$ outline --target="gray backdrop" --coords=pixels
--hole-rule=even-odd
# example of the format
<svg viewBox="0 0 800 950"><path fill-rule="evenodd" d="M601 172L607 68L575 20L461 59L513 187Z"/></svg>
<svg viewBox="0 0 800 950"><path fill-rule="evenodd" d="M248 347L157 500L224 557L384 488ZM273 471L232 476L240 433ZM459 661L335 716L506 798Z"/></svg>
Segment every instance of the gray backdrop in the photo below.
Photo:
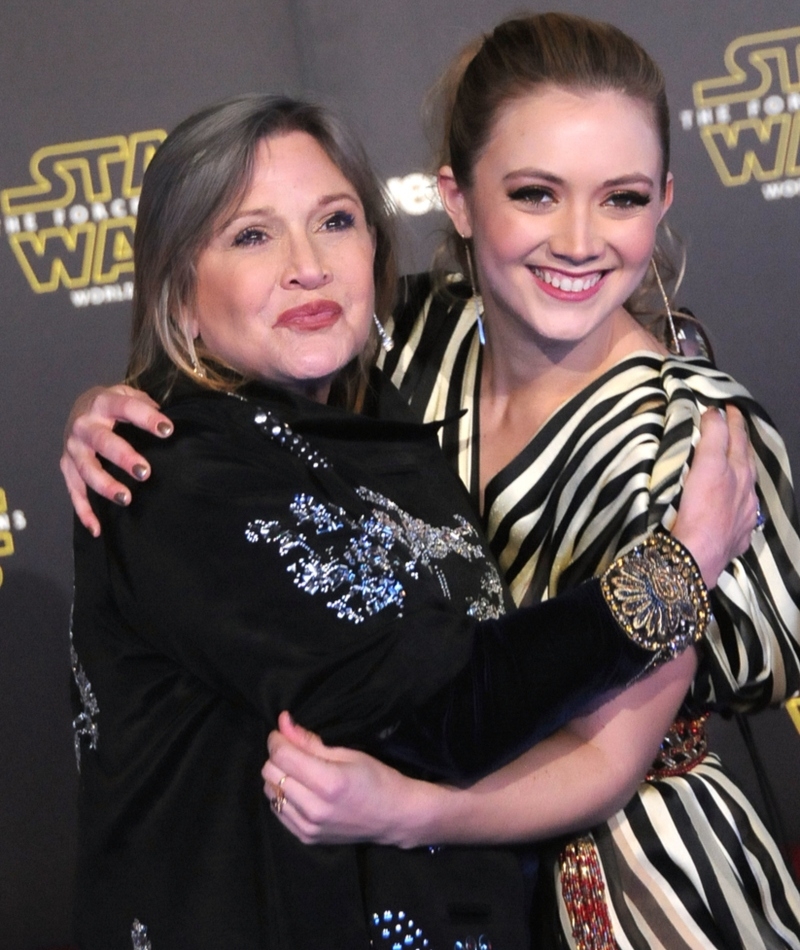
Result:
<svg viewBox="0 0 800 950"><path fill-rule="evenodd" d="M70 510L57 467L63 423L72 398L92 383L117 381L123 371L127 341L130 242L141 170L160 134L201 104L243 91L269 90L311 95L341 108L359 128L382 176L401 180L397 195L414 211L412 174L428 170L428 150L419 122L419 102L449 56L476 32L520 8L519 0L219 0L130 0L115 5L95 0L32 0L4 6L0 44L0 265L4 303L0 323L0 762L0 943L8 950L25 950L68 943L76 777L68 701L68 621L71 587ZM711 330L720 365L747 384L768 408L786 438L796 472L800 467L800 426L798 422L798 214L800 202L800 12L796 0L564 1L561 8L613 21L644 43L667 72L672 110L676 198L670 217L689 245L689 270L681 297ZM800 740L782 709L755 716L753 723L791 840L800 842ZM407 214L406 267L424 267L439 223L435 214ZM733 729L724 723L715 727L717 746L757 799L753 770Z"/></svg>

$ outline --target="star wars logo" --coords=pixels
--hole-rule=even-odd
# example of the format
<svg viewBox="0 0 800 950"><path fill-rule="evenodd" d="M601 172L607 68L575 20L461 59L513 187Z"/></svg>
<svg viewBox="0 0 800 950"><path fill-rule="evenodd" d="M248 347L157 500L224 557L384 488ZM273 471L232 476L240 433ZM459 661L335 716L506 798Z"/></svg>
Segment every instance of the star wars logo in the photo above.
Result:
<svg viewBox="0 0 800 950"><path fill-rule="evenodd" d="M694 108L680 112L680 121L684 130L697 129L722 183L729 188L759 182L765 200L800 196L800 26L739 37L727 46L724 56L727 75L693 83Z"/></svg>
<svg viewBox="0 0 800 950"><path fill-rule="evenodd" d="M132 240L143 173L154 152L167 134L160 129L126 135L120 135L43 147L34 152L29 164L31 183L0 191L1 220L10 246L33 292L49 293L66 288L74 306L81 307L132 298L133 281L125 278L133 272Z"/></svg>
<svg viewBox="0 0 800 950"><path fill-rule="evenodd" d="M14 538L12 532L12 528L18 531L24 529L27 523L24 513L20 510L8 511L5 491L0 487L0 559L14 554ZM0 587L3 583L3 573L2 566L0 566Z"/></svg>

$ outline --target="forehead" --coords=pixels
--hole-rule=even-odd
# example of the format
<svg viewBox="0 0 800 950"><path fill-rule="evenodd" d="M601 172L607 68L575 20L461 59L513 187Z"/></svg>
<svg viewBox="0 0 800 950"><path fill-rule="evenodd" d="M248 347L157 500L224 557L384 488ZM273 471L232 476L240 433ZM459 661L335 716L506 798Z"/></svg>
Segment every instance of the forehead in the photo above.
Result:
<svg viewBox="0 0 800 950"><path fill-rule="evenodd" d="M512 162L544 161L554 165L580 166L600 157L621 164L661 163L661 150L652 107L643 101L616 90L582 90L545 86L511 100L499 110L481 158L503 158Z"/></svg>
<svg viewBox="0 0 800 950"><path fill-rule="evenodd" d="M332 194L350 194L357 199L356 190L318 141L307 132L291 131L274 135L260 140L254 151L251 173L240 204L244 206L256 198L260 201L268 200L269 206L276 206L289 199L296 202L306 196L310 202L316 202L319 198Z"/></svg>

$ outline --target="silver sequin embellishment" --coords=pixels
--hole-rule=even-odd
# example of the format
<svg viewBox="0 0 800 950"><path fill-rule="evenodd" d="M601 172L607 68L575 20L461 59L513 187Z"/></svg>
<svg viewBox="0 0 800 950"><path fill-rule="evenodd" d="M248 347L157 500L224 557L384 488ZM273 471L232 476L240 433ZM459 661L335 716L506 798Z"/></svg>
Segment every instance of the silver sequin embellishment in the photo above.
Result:
<svg viewBox="0 0 800 950"><path fill-rule="evenodd" d="M99 707L90 682L80 662L72 640L72 633L70 630L70 658L73 677L78 689L83 711L73 720L74 746L78 771L80 772L82 740L87 738L89 749L94 751L97 747L99 732L98 724L96 718L99 714Z"/></svg>
<svg viewBox="0 0 800 950"><path fill-rule="evenodd" d="M316 450L304 439L293 432L290 426L273 413L267 410L259 410L254 420L259 429L266 435L280 444L302 460L310 467L314 469L330 469L330 464L326 458Z"/></svg>
<svg viewBox="0 0 800 950"><path fill-rule="evenodd" d="M152 950L152 945L148 937L148 928L137 919L134 919L131 930L132 950Z"/></svg>
<svg viewBox="0 0 800 950"><path fill-rule="evenodd" d="M430 941L425 937L421 928L403 911L384 910L381 914L373 913L371 922L372 936L370 942L372 947L380 946L390 948L394 950L430 950Z"/></svg>
<svg viewBox="0 0 800 950"><path fill-rule="evenodd" d="M256 520L246 525L245 536L252 544L260 541L277 544L281 557L294 559L286 566L296 586L307 594L337 595L326 603L341 619L360 624L369 616L391 607L401 617L406 591L399 576L402 571L413 579L419 579L419 568L425 568L438 579L444 595L449 596L448 586L441 572L434 569L433 563L454 554L469 560L484 560L486 555L482 546L470 539L477 539L477 530L461 516L455 516L456 526L435 527L405 512L389 499L368 489L359 488L358 495L373 506L371 513L354 520L340 507L305 494L298 494L289 507L298 530L275 521ZM501 585L495 569L489 564L482 582L484 598L468 606L475 616L498 616L502 611ZM493 597L496 612L491 614Z"/></svg>
<svg viewBox="0 0 800 950"><path fill-rule="evenodd" d="M504 611L502 605L503 585L499 573L491 565L481 580L481 587L483 594L479 599L471 601L467 610L468 615L480 620L495 619L502 615Z"/></svg>

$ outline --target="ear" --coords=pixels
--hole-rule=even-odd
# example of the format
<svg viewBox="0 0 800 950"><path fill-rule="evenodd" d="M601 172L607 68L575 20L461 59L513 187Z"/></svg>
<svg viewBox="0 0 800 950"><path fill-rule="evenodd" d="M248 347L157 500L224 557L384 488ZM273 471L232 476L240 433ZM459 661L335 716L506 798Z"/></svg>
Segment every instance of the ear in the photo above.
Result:
<svg viewBox="0 0 800 950"><path fill-rule="evenodd" d="M667 175L664 192L664 196L662 200L662 209L660 219L661 220L671 206L674 195L674 176L670 171Z"/></svg>
<svg viewBox="0 0 800 950"><path fill-rule="evenodd" d="M472 228L468 205L464 191L458 186L450 166L446 165L440 168L437 177L437 185L442 204L457 232L464 238L470 238L472 234Z"/></svg>
<svg viewBox="0 0 800 950"><path fill-rule="evenodd" d="M185 304L181 304L179 310L179 325L183 328L185 333L192 339L197 339L200 335L199 323L195 315L194 308Z"/></svg>

